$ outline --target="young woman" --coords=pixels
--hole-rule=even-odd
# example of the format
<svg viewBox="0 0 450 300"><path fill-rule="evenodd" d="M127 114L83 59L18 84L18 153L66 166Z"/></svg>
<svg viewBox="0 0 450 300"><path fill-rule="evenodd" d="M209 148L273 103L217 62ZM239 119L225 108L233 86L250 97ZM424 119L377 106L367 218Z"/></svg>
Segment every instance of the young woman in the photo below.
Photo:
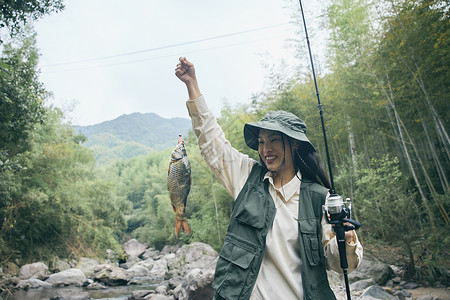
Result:
<svg viewBox="0 0 450 300"><path fill-rule="evenodd" d="M306 124L292 113L281 111L270 112L259 122L249 123L244 126L244 137L247 145L259 153L260 163L235 150L226 139L222 130L209 110L198 86L194 65L185 58L181 58L175 69L175 74L187 87L189 98L187 105L202 156L220 181L235 200L229 226L216 268L214 283L215 299L289 300L308 299L336 299L328 283L326 269L331 269L341 273L337 243L331 226L327 224L322 212L322 205L326 203L329 187L329 183L316 155L314 148L306 136ZM363 250L354 231L346 232L348 272L356 268L362 259Z"/></svg>

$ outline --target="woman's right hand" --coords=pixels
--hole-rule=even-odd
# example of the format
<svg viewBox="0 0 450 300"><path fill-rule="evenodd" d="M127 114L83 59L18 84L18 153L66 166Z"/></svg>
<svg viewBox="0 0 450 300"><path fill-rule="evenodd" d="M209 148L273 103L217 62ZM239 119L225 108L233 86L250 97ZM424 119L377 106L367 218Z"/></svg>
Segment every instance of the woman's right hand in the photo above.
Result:
<svg viewBox="0 0 450 300"><path fill-rule="evenodd" d="M190 62L184 57L180 57L179 60L180 61L177 65L175 70L175 74L180 80L186 84L188 84L196 80L195 71L194 65Z"/></svg>
<svg viewBox="0 0 450 300"><path fill-rule="evenodd" d="M177 65L175 70L175 74L180 80L186 84L188 91L190 100L193 100L201 96L196 77L194 65L190 62L184 57L180 57L179 60L180 61Z"/></svg>

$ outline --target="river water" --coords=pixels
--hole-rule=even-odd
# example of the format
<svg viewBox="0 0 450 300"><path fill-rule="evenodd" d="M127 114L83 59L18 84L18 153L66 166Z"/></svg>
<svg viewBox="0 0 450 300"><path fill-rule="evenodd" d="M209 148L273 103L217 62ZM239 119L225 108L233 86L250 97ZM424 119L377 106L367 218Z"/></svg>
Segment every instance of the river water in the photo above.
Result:
<svg viewBox="0 0 450 300"><path fill-rule="evenodd" d="M148 284L111 287L105 289L89 290L83 287L77 287L73 286L53 288L46 288L22 290L13 290L9 293L5 291L0 294L0 300L25 300L57 299L116 299L125 300L136 290L154 290L160 283L146 283Z"/></svg>

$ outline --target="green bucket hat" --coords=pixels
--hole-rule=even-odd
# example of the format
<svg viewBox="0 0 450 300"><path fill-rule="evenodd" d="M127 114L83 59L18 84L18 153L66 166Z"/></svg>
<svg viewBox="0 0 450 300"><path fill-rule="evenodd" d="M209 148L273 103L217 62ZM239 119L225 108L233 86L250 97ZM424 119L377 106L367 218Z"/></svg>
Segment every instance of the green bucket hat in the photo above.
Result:
<svg viewBox="0 0 450 300"><path fill-rule="evenodd" d="M260 129L264 129L276 131L283 133L292 138L307 143L314 149L314 148L309 140L305 135L306 131L306 125L303 121L293 114L289 112L283 111L271 111L265 115L261 121L257 122L249 123L245 124L244 129L244 138L247 145L254 150L258 150L258 137Z"/></svg>

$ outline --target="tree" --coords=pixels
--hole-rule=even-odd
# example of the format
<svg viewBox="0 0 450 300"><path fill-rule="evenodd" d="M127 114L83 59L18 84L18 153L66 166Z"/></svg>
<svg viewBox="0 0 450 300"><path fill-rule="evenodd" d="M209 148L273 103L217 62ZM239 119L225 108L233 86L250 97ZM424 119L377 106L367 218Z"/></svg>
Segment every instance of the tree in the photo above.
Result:
<svg viewBox="0 0 450 300"><path fill-rule="evenodd" d="M392 247L398 247L402 248L406 257L408 257L408 271L413 272L415 268L415 254L420 252L418 240L423 239L422 232L416 222L420 217L420 210L415 201L415 194L407 189L407 182L399 168L398 163L398 159L385 156L384 158L372 160L370 167L361 170L361 177L357 182L358 187L355 193L360 202L359 211L360 218L364 220L364 225L362 229L371 243L380 243L383 241Z"/></svg>
<svg viewBox="0 0 450 300"><path fill-rule="evenodd" d="M61 11L64 7L63 0L7 0L0 2L0 29L5 28L9 30L12 35L18 32L23 25L28 23L31 21L36 20L45 15L55 12ZM0 37L0 44L2 43L2 39Z"/></svg>
<svg viewBox="0 0 450 300"><path fill-rule="evenodd" d="M0 59L0 150L7 157L11 157L27 149L26 139L29 133L36 125L42 122L44 110L43 103L48 95L44 89L42 84L38 81L38 72L37 68L38 60L38 54L35 46L36 40L36 34L28 29L9 44L4 45L2 55ZM0 157L1 162L5 157Z"/></svg>
<svg viewBox="0 0 450 300"><path fill-rule="evenodd" d="M76 257L83 255L102 255L107 248L120 251L117 238L126 225L122 212L127 204L117 198L112 184L97 180L94 173L95 160L91 151L78 144L72 128L66 124L62 124L62 113L56 109L49 109L46 113L42 124L37 125L35 130L29 137L32 148L16 156L18 162L23 168L0 174L3 178L9 173L9 182L0 182L0 190L7 191L11 184L15 189L6 196L3 192L0 199L0 214L2 222L0 237L7 245L7 249L1 249L0 258L5 259L9 255L25 261L40 259L48 259L53 255L65 257L72 255Z"/></svg>

